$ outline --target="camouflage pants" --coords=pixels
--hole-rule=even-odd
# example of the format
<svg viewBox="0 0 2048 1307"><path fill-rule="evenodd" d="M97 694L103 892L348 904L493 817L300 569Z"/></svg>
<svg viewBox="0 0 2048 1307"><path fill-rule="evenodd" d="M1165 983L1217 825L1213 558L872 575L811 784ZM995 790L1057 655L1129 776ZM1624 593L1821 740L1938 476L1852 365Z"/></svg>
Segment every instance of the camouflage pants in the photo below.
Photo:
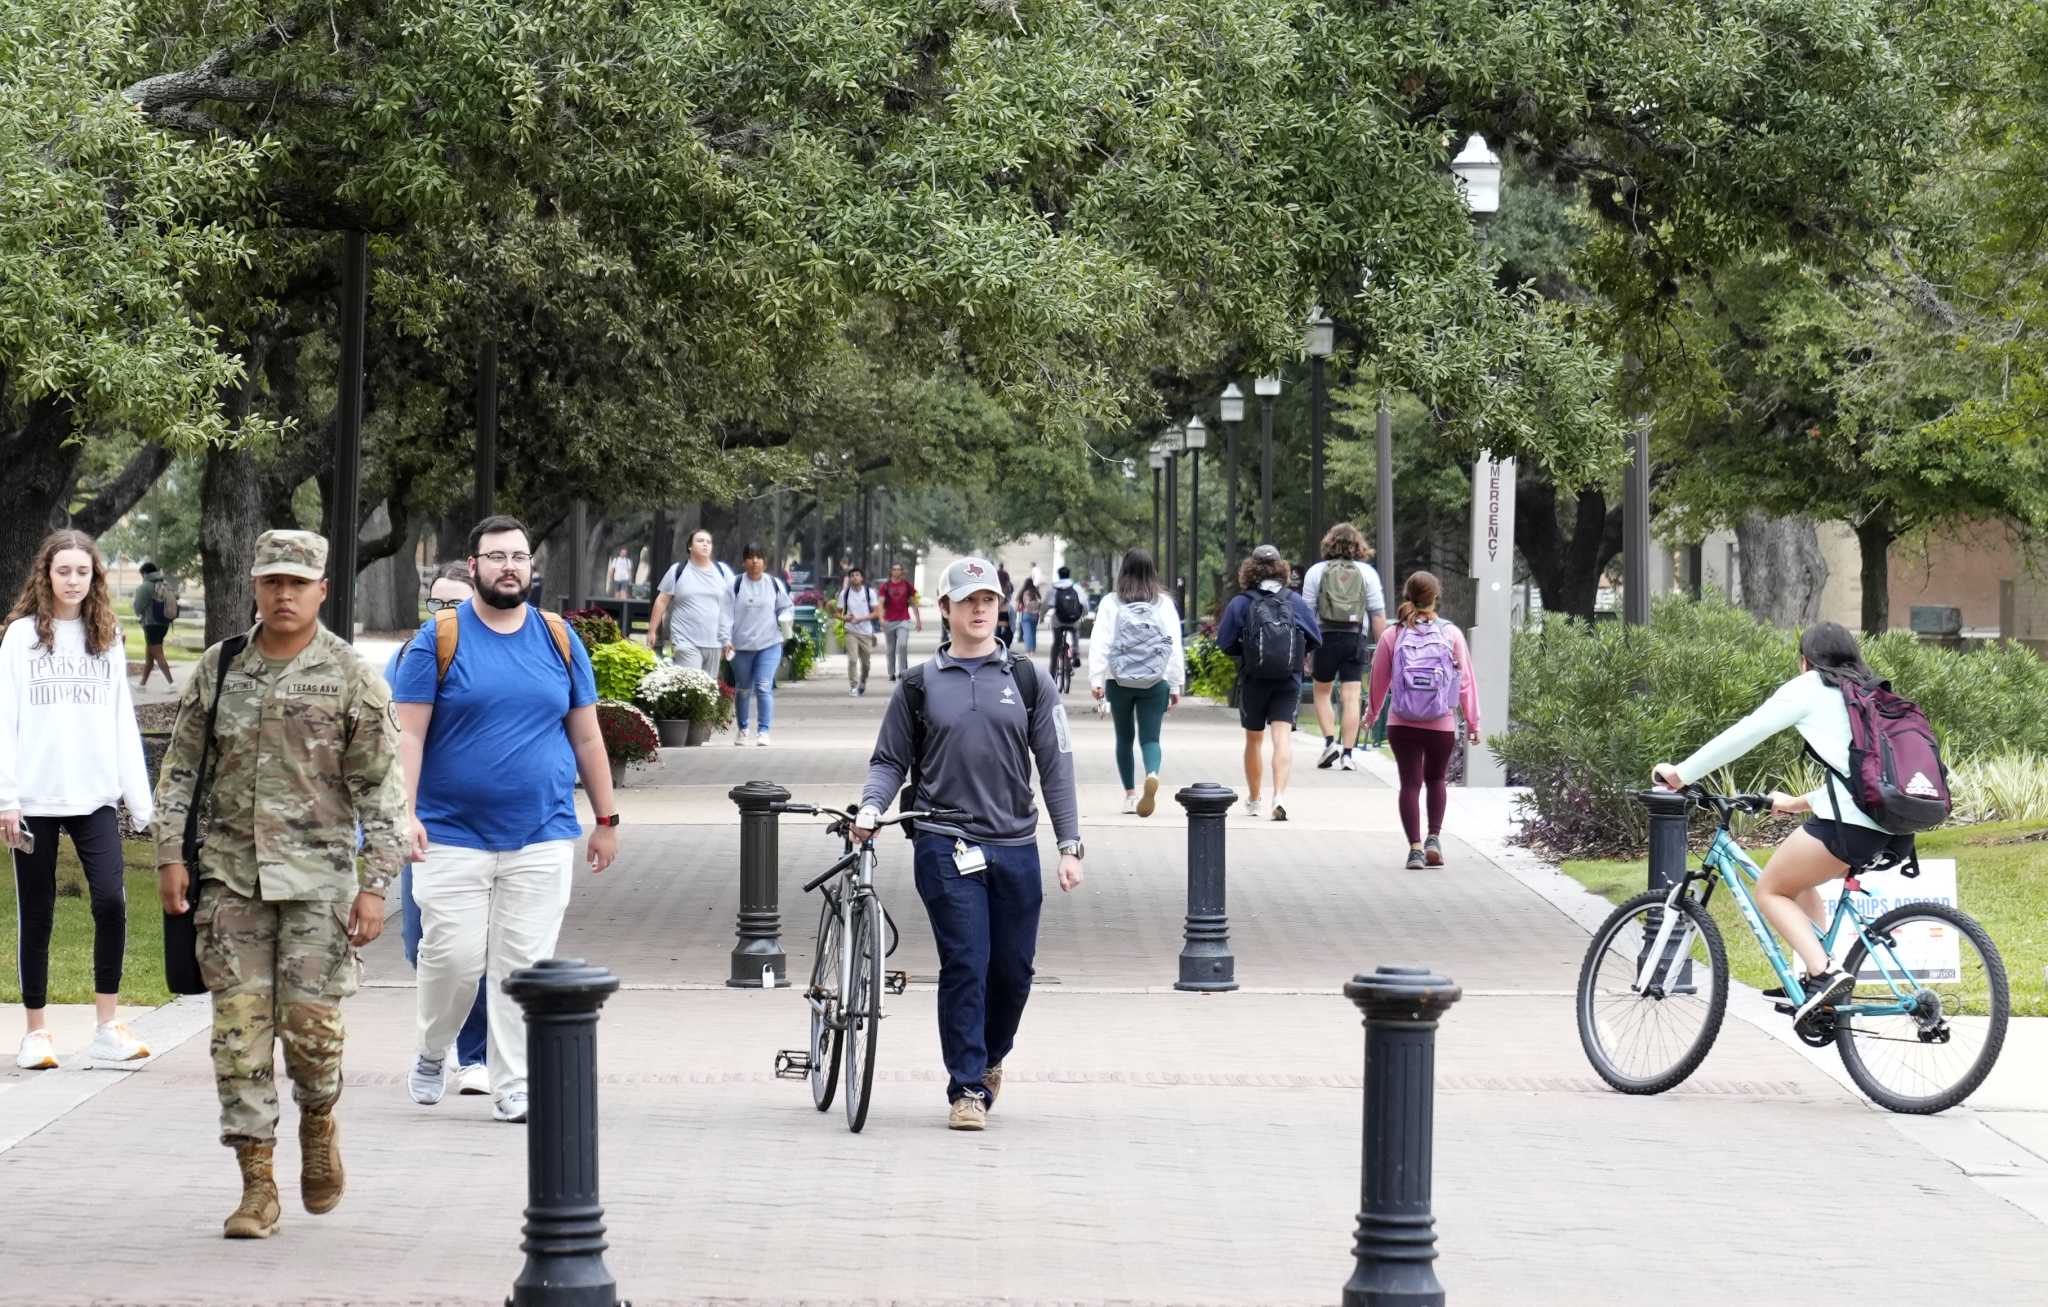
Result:
<svg viewBox="0 0 2048 1307"><path fill-rule="evenodd" d="M361 966L347 938L348 903L316 901L266 901L243 897L216 881L202 882L196 915L198 963L213 1000L212 1057L221 1107L223 1144L274 1142L280 1107L274 1082L274 1043L281 1037L295 1101L302 1110L324 1110L338 1098L342 1083L343 1026L339 1000L357 991Z"/></svg>

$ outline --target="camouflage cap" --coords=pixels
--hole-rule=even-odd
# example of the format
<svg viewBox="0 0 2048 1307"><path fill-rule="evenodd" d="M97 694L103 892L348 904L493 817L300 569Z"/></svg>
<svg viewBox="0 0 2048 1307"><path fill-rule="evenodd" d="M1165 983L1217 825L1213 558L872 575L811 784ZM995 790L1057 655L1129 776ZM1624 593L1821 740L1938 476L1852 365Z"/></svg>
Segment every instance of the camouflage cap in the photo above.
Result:
<svg viewBox="0 0 2048 1307"><path fill-rule="evenodd" d="M322 535L313 532L294 530L270 530L261 534L256 543L251 577L279 574L317 581L325 578L328 543Z"/></svg>

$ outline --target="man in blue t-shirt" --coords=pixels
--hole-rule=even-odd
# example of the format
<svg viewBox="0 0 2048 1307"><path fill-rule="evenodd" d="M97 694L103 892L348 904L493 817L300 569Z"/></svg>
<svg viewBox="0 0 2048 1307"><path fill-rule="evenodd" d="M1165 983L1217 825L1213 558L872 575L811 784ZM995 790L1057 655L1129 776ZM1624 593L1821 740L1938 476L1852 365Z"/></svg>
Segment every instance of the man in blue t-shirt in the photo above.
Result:
<svg viewBox="0 0 2048 1307"><path fill-rule="evenodd" d="M436 1104L447 1091L447 1052L465 1018L479 977L488 973L488 1064L496 1119L524 1123L528 1111L524 1013L501 987L506 976L552 954L569 897L573 845L582 833L572 791L579 771L598 823L588 842L588 864L599 873L616 857L618 817L594 705L597 697L589 657L573 631L565 631L566 658L548 617L526 603L532 559L528 533L517 519L493 515L471 530L468 562L476 594L456 610L457 641L445 675L440 672L435 621L426 623L401 658L394 696L401 732L401 754L413 812L414 889L423 928L417 956L419 1049L408 1083L415 1102Z"/></svg>

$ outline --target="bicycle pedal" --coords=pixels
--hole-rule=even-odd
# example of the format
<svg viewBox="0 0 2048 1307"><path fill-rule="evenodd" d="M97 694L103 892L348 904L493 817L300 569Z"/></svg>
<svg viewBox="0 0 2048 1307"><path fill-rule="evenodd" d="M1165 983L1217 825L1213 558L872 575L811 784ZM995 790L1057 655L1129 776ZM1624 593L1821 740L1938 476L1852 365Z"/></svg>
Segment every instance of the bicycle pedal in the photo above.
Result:
<svg viewBox="0 0 2048 1307"><path fill-rule="evenodd" d="M893 995L900 995L906 992L909 979L907 971L897 970L885 971L884 982L885 993Z"/></svg>
<svg viewBox="0 0 2048 1307"><path fill-rule="evenodd" d="M809 1077L811 1070L810 1053L806 1050L780 1050L775 1056L774 1066L776 1078L801 1080Z"/></svg>

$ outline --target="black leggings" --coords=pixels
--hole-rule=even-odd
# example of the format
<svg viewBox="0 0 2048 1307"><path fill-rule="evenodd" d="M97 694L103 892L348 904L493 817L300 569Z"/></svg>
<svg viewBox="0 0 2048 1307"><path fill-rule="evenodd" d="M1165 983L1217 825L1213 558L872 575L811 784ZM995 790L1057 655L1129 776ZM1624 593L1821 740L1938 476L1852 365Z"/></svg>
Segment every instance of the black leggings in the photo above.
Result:
<svg viewBox="0 0 2048 1307"><path fill-rule="evenodd" d="M1455 731L1389 724L1387 737L1395 756L1400 775L1399 809L1405 832L1411 845L1422 843L1419 794L1426 785L1428 794L1428 830L1431 835L1440 834L1447 800L1446 778L1450 759L1458 738Z"/></svg>
<svg viewBox="0 0 2048 1307"><path fill-rule="evenodd" d="M123 851L115 808L107 806L85 816L23 817L23 826L33 834L35 849L32 854L14 853L18 912L18 963L24 1007L41 1010L47 1003L50 947L56 897L56 861L59 831L69 833L88 882L94 923L94 993L119 994L126 940L126 919Z"/></svg>

